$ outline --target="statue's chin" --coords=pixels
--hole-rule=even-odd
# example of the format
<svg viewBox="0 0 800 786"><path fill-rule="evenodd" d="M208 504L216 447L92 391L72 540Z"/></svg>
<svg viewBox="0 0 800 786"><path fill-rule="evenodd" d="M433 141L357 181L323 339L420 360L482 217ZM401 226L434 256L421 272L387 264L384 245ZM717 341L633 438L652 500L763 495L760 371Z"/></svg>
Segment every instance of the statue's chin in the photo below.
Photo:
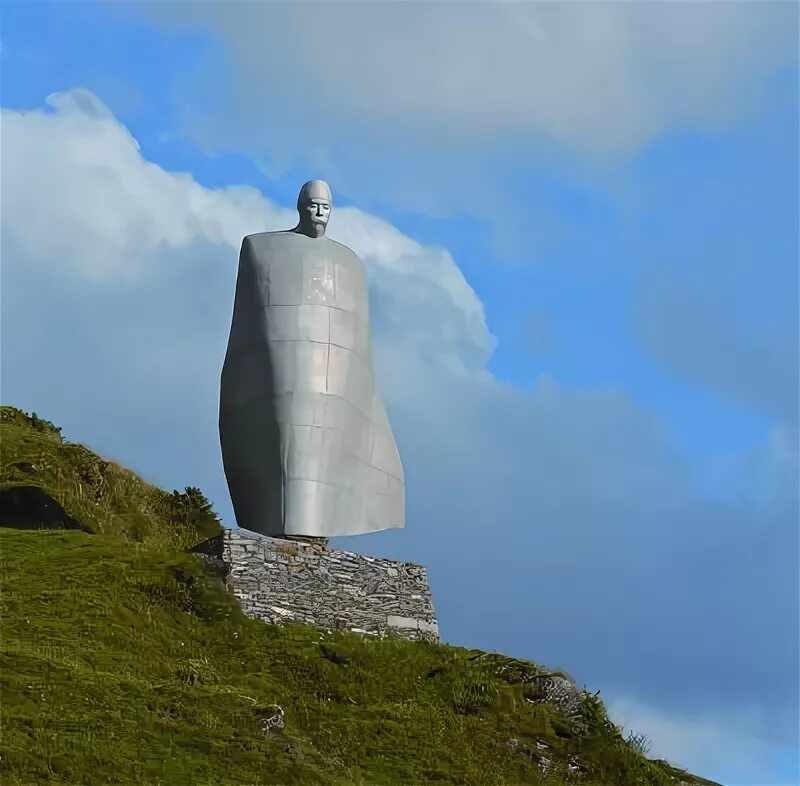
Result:
<svg viewBox="0 0 800 786"><path fill-rule="evenodd" d="M315 224L305 225L301 224L296 227L294 231L305 235L312 238L317 238L321 237L325 234L326 224Z"/></svg>

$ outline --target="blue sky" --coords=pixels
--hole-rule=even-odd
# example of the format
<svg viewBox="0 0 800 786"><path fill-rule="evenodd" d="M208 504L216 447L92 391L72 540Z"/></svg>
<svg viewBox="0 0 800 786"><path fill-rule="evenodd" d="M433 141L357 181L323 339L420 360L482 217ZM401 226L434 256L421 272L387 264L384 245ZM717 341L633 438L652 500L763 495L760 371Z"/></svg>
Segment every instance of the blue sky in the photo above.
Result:
<svg viewBox="0 0 800 786"><path fill-rule="evenodd" d="M454 19L451 4L6 4L2 27L4 137L3 400L52 418L74 439L88 443L165 486L201 485L228 523L234 523L214 440L217 378L229 317L238 236L289 222L298 186L312 176L330 180L337 208L330 233L355 247L369 267L378 372L407 471L409 519L405 530L341 540L337 545L428 564L445 639L560 665L606 696L618 719L650 735L657 753L727 784L788 784L797 782L798 683L797 392L797 9L793 3L471 5ZM72 375L69 388L49 386L45 369Z"/></svg>

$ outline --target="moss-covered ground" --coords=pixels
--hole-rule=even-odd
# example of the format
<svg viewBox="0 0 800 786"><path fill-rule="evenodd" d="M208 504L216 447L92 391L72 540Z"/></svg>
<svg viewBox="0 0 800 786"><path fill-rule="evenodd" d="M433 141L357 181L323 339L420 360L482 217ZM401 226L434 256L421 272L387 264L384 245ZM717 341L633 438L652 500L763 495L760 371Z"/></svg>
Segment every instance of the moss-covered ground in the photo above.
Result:
<svg viewBox="0 0 800 786"><path fill-rule="evenodd" d="M79 529L22 528L17 521L0 519L0 782L9 786L36 784L257 785L458 784L488 785L581 783L587 786L660 786L708 783L661 762L652 762L608 720L598 697L587 697L578 723L565 719L554 706L533 700L525 678L540 671L534 663L445 645L322 631L304 626L271 626L246 618L214 569L186 550L220 531L220 523L198 489L168 493L148 485L131 472L78 445L65 442L53 424L9 407L0 409L0 489L37 485L61 505ZM262 720L274 713L274 704L284 709L285 728L263 731Z"/></svg>

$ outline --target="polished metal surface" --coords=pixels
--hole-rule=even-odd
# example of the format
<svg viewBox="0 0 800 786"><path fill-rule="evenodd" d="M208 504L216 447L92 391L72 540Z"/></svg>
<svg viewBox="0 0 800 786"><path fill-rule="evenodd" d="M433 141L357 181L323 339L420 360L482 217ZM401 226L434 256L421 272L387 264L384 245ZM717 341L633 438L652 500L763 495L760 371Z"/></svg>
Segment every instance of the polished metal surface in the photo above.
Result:
<svg viewBox="0 0 800 786"><path fill-rule="evenodd" d="M241 247L232 324L221 380L219 427L224 466L238 526L267 535L299 535L322 537L360 533L405 526L404 473L389 421L375 380L369 331L367 290L363 263L352 250L324 236L331 208L330 190L323 180L304 184L298 199L299 224L294 230L247 235Z"/></svg>

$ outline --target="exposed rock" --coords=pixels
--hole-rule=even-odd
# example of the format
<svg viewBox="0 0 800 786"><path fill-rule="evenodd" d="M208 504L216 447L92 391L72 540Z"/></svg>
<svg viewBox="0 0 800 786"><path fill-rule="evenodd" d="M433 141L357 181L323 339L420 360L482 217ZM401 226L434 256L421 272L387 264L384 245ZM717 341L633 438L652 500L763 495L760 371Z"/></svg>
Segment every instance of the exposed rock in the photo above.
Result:
<svg viewBox="0 0 800 786"><path fill-rule="evenodd" d="M540 694L538 697L528 698L531 703L546 702L558 708L567 719L574 719L579 715L586 692L578 689L576 685L563 676L550 674L532 677L532 683Z"/></svg>
<svg viewBox="0 0 800 786"><path fill-rule="evenodd" d="M538 765L539 769L545 774L552 768L552 761L551 757L547 755L550 751L550 747L544 742L539 740L531 745L525 743L516 738L511 738L506 743L507 746L522 753Z"/></svg>
<svg viewBox="0 0 800 786"><path fill-rule="evenodd" d="M271 730L279 731L284 729L285 723L285 714L283 709L278 705L270 705L256 710L256 714L259 718L261 730L266 734Z"/></svg>

